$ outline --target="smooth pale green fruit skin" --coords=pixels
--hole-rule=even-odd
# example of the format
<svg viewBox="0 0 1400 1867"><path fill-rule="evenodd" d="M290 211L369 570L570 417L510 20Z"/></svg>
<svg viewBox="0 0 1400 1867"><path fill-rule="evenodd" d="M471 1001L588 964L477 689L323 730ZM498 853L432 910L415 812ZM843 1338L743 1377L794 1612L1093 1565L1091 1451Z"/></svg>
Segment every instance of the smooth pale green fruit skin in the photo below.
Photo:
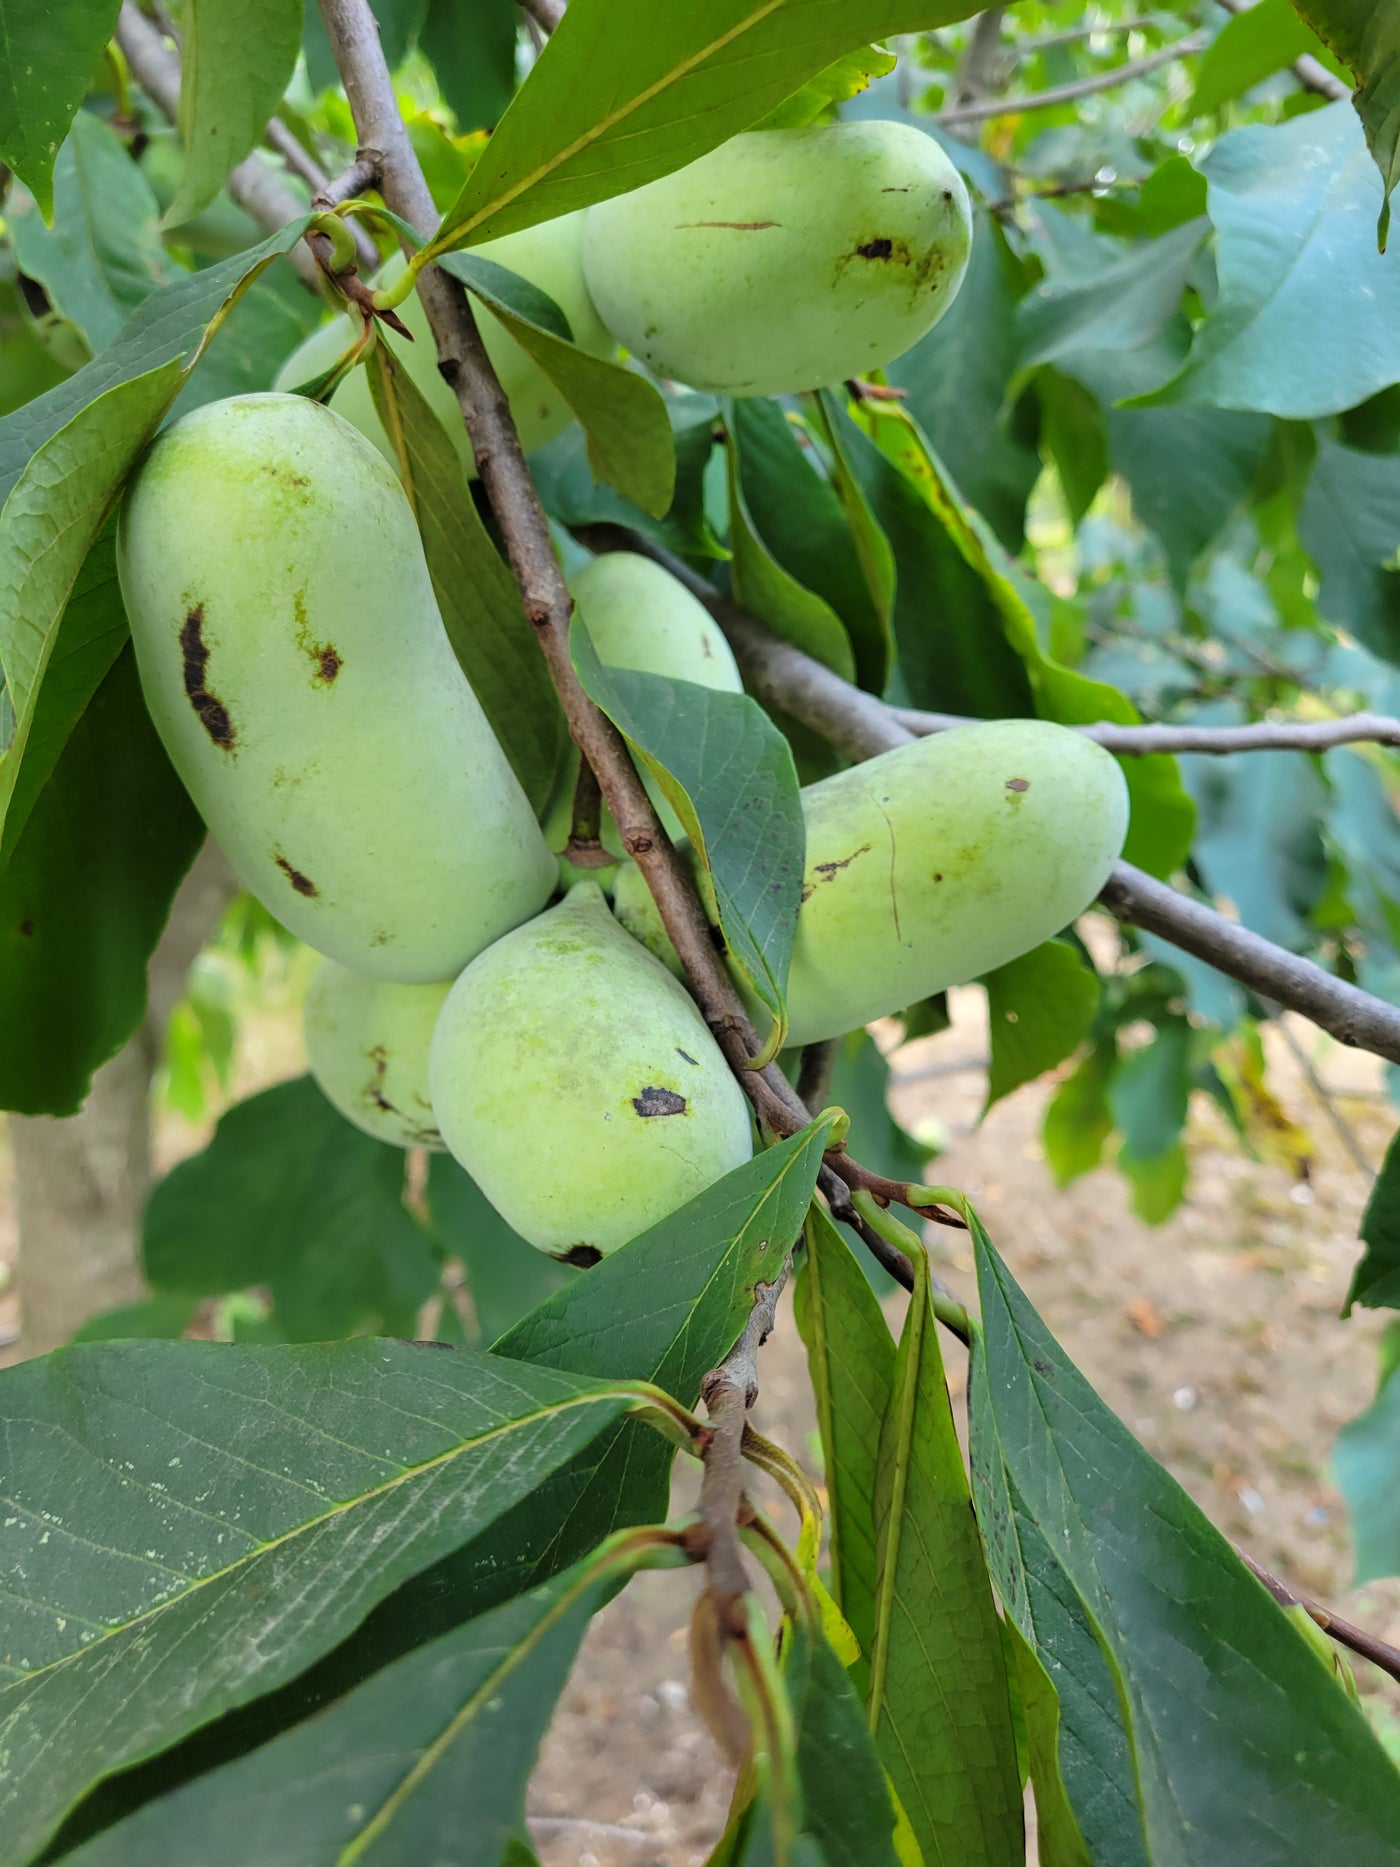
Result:
<svg viewBox="0 0 1400 1867"><path fill-rule="evenodd" d="M588 286L602 319L625 346L658 374L716 394L768 395L812 389L865 374L903 354L927 332L952 302L966 267L971 235L970 207L962 180L935 140L911 126L885 121L743 133L678 172L590 208L583 255Z"/></svg>
<svg viewBox="0 0 1400 1867"><path fill-rule="evenodd" d="M499 941L469 967L447 995L430 1053L431 1099L446 1145L513 1229L541 1250L579 1262L610 1252L658 1222L751 1156L752 1144L746 1101L691 998L666 970L616 924L597 885L583 882L558 906ZM641 1114L636 1101L667 1102L683 1103L674 1113Z"/></svg>
<svg viewBox="0 0 1400 1867"><path fill-rule="evenodd" d="M395 475L351 424L303 397L272 394L236 397L195 411L159 437L125 497L118 533L118 566L148 709L178 774L243 883L292 931L320 952L372 976L411 984L452 978L491 941L540 910L554 888L556 869L524 795L446 640L411 510Z"/></svg>
<svg viewBox="0 0 1400 1867"><path fill-rule="evenodd" d="M1128 819L1127 787L1115 759L1083 735L1045 721L1006 719L925 737L802 790L807 846L802 900L787 992L790 1046L822 1041L902 1010L928 995L993 971L1060 932L1093 902L1122 847ZM621 923L659 955L670 945L636 869L618 876L614 908Z"/></svg>
<svg viewBox="0 0 1400 1867"><path fill-rule="evenodd" d="M616 346L587 293L582 267L584 215L582 210L484 244L473 250L525 278L552 298L567 320L576 345L594 355L609 355ZM527 454L563 430L572 417L567 404L526 353L493 315L478 304L476 310L485 346L509 400ZM437 349L416 291L396 310L416 340L410 345L389 337L395 353L452 438L469 477L475 478L475 462L456 397L437 370ZM279 369L274 387L292 391L330 369L359 333L344 313L306 338ZM357 367L338 387L330 405L359 429L398 470L397 456L375 410L367 372ZM401 255L391 258L375 277L375 286L390 286L402 276L406 263Z"/></svg>
<svg viewBox="0 0 1400 1867"><path fill-rule="evenodd" d="M332 1105L358 1128L377 1139L404 1148L445 1149L434 1117L429 1093L428 1062L432 1033L451 984L404 985L368 978L330 960L323 960L310 980L303 1009L303 1029L311 1074Z"/></svg>

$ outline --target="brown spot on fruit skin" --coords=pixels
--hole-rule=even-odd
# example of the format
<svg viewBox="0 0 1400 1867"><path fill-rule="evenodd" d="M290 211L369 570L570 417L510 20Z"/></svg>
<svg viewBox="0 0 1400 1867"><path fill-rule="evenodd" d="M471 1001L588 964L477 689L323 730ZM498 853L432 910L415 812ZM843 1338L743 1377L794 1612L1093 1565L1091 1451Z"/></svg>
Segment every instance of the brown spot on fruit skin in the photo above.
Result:
<svg viewBox="0 0 1400 1867"><path fill-rule="evenodd" d="M698 1061L677 1046L677 1053L685 1061L693 1066L698 1067Z"/></svg>
<svg viewBox="0 0 1400 1867"><path fill-rule="evenodd" d="M31 919L25 919L19 924L18 931L22 937L32 937L34 932L34 925Z"/></svg>
<svg viewBox="0 0 1400 1867"><path fill-rule="evenodd" d="M893 252L893 243L889 237L878 237L855 247L856 255L866 259L877 260L889 259Z"/></svg>
<svg viewBox="0 0 1400 1867"><path fill-rule="evenodd" d="M344 663L334 647L327 644L318 651L319 679L328 684L334 681Z"/></svg>
<svg viewBox="0 0 1400 1867"><path fill-rule="evenodd" d="M631 1099L634 1109L641 1118L662 1117L686 1113L687 1108L686 1098L672 1090L656 1087L644 1087L638 1096Z"/></svg>
<svg viewBox="0 0 1400 1867"><path fill-rule="evenodd" d="M297 625L296 636L297 644L313 663L315 670L313 679L317 684L328 686L335 680L343 664L343 659L332 643L315 643L311 634L303 589L293 593L293 607Z"/></svg>
<svg viewBox="0 0 1400 1867"><path fill-rule="evenodd" d="M204 604L199 602L187 612L179 637L182 656L184 686L188 699L213 743L224 750L231 750L235 743L235 733L227 709L206 687L206 674L210 652L203 639Z"/></svg>
<svg viewBox="0 0 1400 1867"><path fill-rule="evenodd" d="M309 898L316 897L319 891L315 884L303 873L297 869L283 856L279 854L274 858L277 865L287 877L293 887L299 894Z"/></svg>
<svg viewBox="0 0 1400 1867"><path fill-rule="evenodd" d="M1030 788L1029 781L1022 778L1010 778L1005 783L1005 788L1009 791L1016 793L1023 793Z"/></svg>
<svg viewBox="0 0 1400 1867"><path fill-rule="evenodd" d="M595 1247L584 1243L578 1243L565 1252L549 1254L559 1262L576 1268L585 1269L590 1268L600 1262L603 1254Z"/></svg>

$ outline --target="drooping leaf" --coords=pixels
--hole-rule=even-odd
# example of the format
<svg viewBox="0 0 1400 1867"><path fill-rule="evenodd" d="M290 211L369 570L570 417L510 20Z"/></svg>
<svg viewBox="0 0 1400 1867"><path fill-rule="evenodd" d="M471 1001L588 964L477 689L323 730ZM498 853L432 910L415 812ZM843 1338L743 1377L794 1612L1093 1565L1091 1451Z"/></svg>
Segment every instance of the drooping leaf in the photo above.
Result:
<svg viewBox="0 0 1400 1867"><path fill-rule="evenodd" d="M611 522L643 533L684 557L705 559L714 555L715 547L704 511L703 476L712 449L717 403L711 397L687 394L665 398L676 456L676 490L670 510L660 522L595 477L588 458L586 435L574 424L530 456L531 472L549 516L568 527Z"/></svg>
<svg viewBox="0 0 1400 1867"><path fill-rule="evenodd" d="M1321 436L1299 518L1299 537L1320 574L1319 613L1392 665L1400 664L1400 576L1390 566L1396 549L1396 513L1400 508L1400 455L1363 453Z"/></svg>
<svg viewBox="0 0 1400 1867"><path fill-rule="evenodd" d="M1018 1858L1023 1848L1021 1796L1003 1644L952 1415L931 1300L926 1249L920 1244L914 1261L915 1284L897 1354L891 1395L881 1427L875 1486L876 1584L869 1709L877 1746L926 1863L936 1867L998 1867Z"/></svg>
<svg viewBox="0 0 1400 1867"><path fill-rule="evenodd" d="M1379 244L1385 249L1390 196L1400 176L1400 24L1388 9L1375 7L1369 0L1295 0L1296 9L1342 62L1351 69L1359 84L1353 101L1383 183L1384 203L1378 224Z"/></svg>
<svg viewBox="0 0 1400 1867"><path fill-rule="evenodd" d="M162 931L173 895L203 840L203 827L173 771L147 716L129 644L94 689L0 869L0 1109L69 1116L85 1099L92 1073L127 1041L145 1013L147 961Z"/></svg>
<svg viewBox="0 0 1400 1867"><path fill-rule="evenodd" d="M0 1373L0 1407L6 1420L7 1543L25 1573L25 1602L10 1609L0 1701L0 1803L10 1859L27 1861L69 1807L99 1778L164 1746L221 1712L289 1679L351 1631L389 1590L486 1528L585 1447L632 1403L624 1391L485 1355L375 1340L303 1348L239 1348L207 1343L136 1342L77 1346Z"/></svg>
<svg viewBox="0 0 1400 1867"><path fill-rule="evenodd" d="M544 659L523 614L519 590L487 532L468 489L457 450L428 403L385 340L377 343L368 368L376 410L398 458L401 479L414 511L447 636L461 666L537 815L549 802L567 736L562 711Z"/></svg>
<svg viewBox="0 0 1400 1867"><path fill-rule="evenodd" d="M844 55L818 73L774 110L755 128L764 130L804 126L817 121L825 121L835 115L832 107L860 94L876 79L892 72L897 64L897 56L874 46L865 46Z"/></svg>
<svg viewBox="0 0 1400 1867"><path fill-rule="evenodd" d="M1006 1621L1010 1665L1024 1722L1026 1765L1035 1797L1036 1813L1037 1867L1094 1867L1066 1786L1059 1751L1060 1705L1056 1688L1034 1648L1024 1640L1012 1619Z"/></svg>
<svg viewBox="0 0 1400 1867"><path fill-rule="evenodd" d="M834 1651L817 1629L793 1625L784 1641L783 1677L796 1728L796 1769L802 1804L802 1830L821 1850L818 1860L847 1867L896 1867L897 1856L893 1839L896 1817L887 1784L853 1684Z"/></svg>
<svg viewBox="0 0 1400 1867"><path fill-rule="evenodd" d="M806 1349L822 1443L829 1517L830 1589L862 1651L853 1673L864 1696L868 1687L876 1617L876 1545L875 1480L881 1426L889 1408L895 1376L896 1346L866 1276L830 1219L816 1206L809 1217L804 1268L795 1293L796 1320Z"/></svg>
<svg viewBox="0 0 1400 1867"><path fill-rule="evenodd" d="M1304 420L1350 408L1400 377L1400 272L1376 251L1372 229L1382 204L1382 187L1351 103L1341 101L1277 125L1254 124L1228 132L1203 163L1209 186L1209 212L1217 234L1218 299L1195 339L1186 368L1152 400L1261 411ZM1316 343L1316 332L1324 327L1334 334L1326 346Z"/></svg>
<svg viewBox="0 0 1400 1867"><path fill-rule="evenodd" d="M1311 943L1306 919L1321 893L1325 877L1325 857L1318 825L1326 806L1326 787L1313 761L1304 754L1278 751L1216 758L1193 754L1181 760L1183 775L1198 805L1199 825L1192 858L1212 891L1233 902L1243 923L1278 944L1298 951Z"/></svg>
<svg viewBox="0 0 1400 1867"><path fill-rule="evenodd" d="M763 1000L780 1020L802 888L804 827L796 773L787 741L751 697L703 688L694 683L602 665L578 615L571 632L574 663L584 687L641 754L682 822L703 865L702 886L713 888L713 907L732 953Z"/></svg>
<svg viewBox="0 0 1400 1867"><path fill-rule="evenodd" d="M494 262L474 253L447 255L441 263L485 303L558 390L585 430L594 474L658 519L669 510L675 488L675 457L672 433L663 398L646 378L608 358L595 356L571 342L567 323L547 296Z"/></svg>
<svg viewBox="0 0 1400 1867"><path fill-rule="evenodd" d="M52 227L46 229L36 201L22 196L7 203L6 218L19 270L43 286L52 305L79 330L93 354L113 342L130 313L157 287L168 282L175 271L161 246L158 231L159 209L148 182L110 125L86 109L76 115L55 167Z"/></svg>
<svg viewBox="0 0 1400 1867"><path fill-rule="evenodd" d="M68 631L62 628L70 597L130 467L173 400L181 378L179 362L172 362L122 383L83 408L31 458L0 512L0 659L15 727L0 764L0 849L10 849L61 750L65 735L113 661L111 618L102 605L80 604ZM65 704L44 707L46 729L36 745L36 771L24 770L31 732L40 709L47 670L55 656L61 660ZM7 819L19 785L19 807L13 827Z"/></svg>
<svg viewBox="0 0 1400 1867"><path fill-rule="evenodd" d="M430 1227L443 1255L462 1263L475 1326L474 1345L488 1346L512 1329L525 1315L576 1278L579 1273L534 1249L513 1232L451 1155L439 1153L431 1158L426 1191Z"/></svg>
<svg viewBox="0 0 1400 1867"><path fill-rule="evenodd" d="M57 0L54 5L37 8L27 0L0 0L0 158L32 192L46 221L53 209L53 174L56 158L115 26L120 0Z"/></svg>
<svg viewBox="0 0 1400 1867"><path fill-rule="evenodd" d="M1043 1145L1057 1186L1063 1186L1099 1164L1106 1141L1114 1126L1106 1090L1114 1068L1115 1054L1111 1046L1097 1045L1058 1089L1047 1108L1042 1128Z"/></svg>
<svg viewBox="0 0 1400 1867"><path fill-rule="evenodd" d="M1186 407L1155 409L1111 409L1107 416L1107 435L1112 464L1129 486L1137 518L1160 538L1174 582L1183 589L1195 559L1217 537L1247 496L1268 444L1270 424L1264 416L1241 411Z"/></svg>
<svg viewBox="0 0 1400 1867"><path fill-rule="evenodd" d="M1391 1322L1383 1345L1381 1381L1372 1405L1342 1428L1333 1447L1332 1462L1346 1503L1356 1549L1355 1582L1359 1585L1377 1578L1400 1575L1400 1487L1396 1481L1400 1468L1400 1377L1396 1376L1400 1355L1400 1324Z"/></svg>
<svg viewBox="0 0 1400 1867"><path fill-rule="evenodd" d="M976 1458L984 1469L998 1459L1093 1625L1119 1680L1150 1859L1170 1867L1216 1867L1222 1859L1271 1867L1313 1867L1320 1858L1385 1863L1400 1829L1400 1776L1367 1723L1291 1623L1191 1500L1105 1407L1062 1353L974 1219L989 1402ZM1210 1768L1202 1768L1202 1735L1209 1732Z"/></svg>
<svg viewBox="0 0 1400 1867"><path fill-rule="evenodd" d="M991 1057L985 1113L999 1099L1067 1059L1087 1036L1098 1009L1101 993L1099 979L1074 945L1053 939L986 976Z"/></svg>
<svg viewBox="0 0 1400 1867"><path fill-rule="evenodd" d="M257 146L291 79L300 47L303 9L297 0L185 0L181 17L181 85L177 125L186 156L184 173L162 224L175 228L192 218L216 196L233 168Z"/></svg>
<svg viewBox="0 0 1400 1867"><path fill-rule="evenodd" d="M1191 116L1205 115L1247 92L1304 55L1314 55L1323 49L1317 36L1299 15L1289 0L1259 0L1257 4L1227 18L1196 67L1194 90L1187 109Z"/></svg>
<svg viewBox="0 0 1400 1867"><path fill-rule="evenodd" d="M1360 1235L1367 1248L1354 1272L1342 1315L1349 1315L1353 1306L1400 1309L1400 1133L1393 1137L1361 1218Z"/></svg>
<svg viewBox="0 0 1400 1867"><path fill-rule="evenodd" d="M463 131L495 127L515 90L515 59L519 23L509 6L483 7L474 0L430 0L419 35L420 47L432 64L443 96Z"/></svg>

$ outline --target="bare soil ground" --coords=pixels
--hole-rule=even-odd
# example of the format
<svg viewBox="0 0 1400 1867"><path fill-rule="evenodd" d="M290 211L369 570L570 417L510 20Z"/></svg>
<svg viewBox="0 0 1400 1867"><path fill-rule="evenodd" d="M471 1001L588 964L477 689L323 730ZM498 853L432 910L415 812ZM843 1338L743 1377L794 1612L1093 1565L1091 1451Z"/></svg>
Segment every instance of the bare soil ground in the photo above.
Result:
<svg viewBox="0 0 1400 1867"><path fill-rule="evenodd" d="M898 1054L896 1104L905 1122L941 1121L950 1139L933 1176L964 1188L1052 1330L1108 1402L1225 1531L1280 1576L1390 1639L1400 1642L1400 1581L1353 1590L1346 1514L1327 1472L1336 1430L1369 1402L1374 1382L1374 1344L1385 1318L1366 1312L1340 1322L1368 1181L1348 1155L1291 1053L1271 1041L1270 1082L1317 1145L1310 1184L1244 1156L1217 1110L1197 1097L1190 1122L1191 1184L1186 1206L1155 1229L1132 1216L1124 1183L1109 1167L1057 1191L1043 1159L1038 1130L1051 1085L1030 1085L996 1108L979 1128L985 1034L980 993L956 994L954 1028ZM532 1825L543 1867L699 1867L723 1826L731 1779L690 1706L684 1636L694 1582L672 1574L640 1577L594 1624L545 1746L531 1796ZM1374 1060L1348 1053L1299 1023L1293 1030L1367 1157L1377 1165L1395 1123ZM788 1310L763 1354L757 1424L813 1467L813 1415L800 1344ZM240 1095L301 1067L284 1014L246 1042L234 1087ZM0 1149L0 1343L16 1322L15 1292L2 1281L16 1244L7 1157ZM1400 1747L1400 1694L1358 1661L1358 1678L1383 1735ZM961 1297L973 1295L972 1260L955 1233L933 1236L942 1275ZM160 1134L162 1165L199 1144L200 1132L169 1120ZM676 1508L690 1507L694 1477L679 1474Z"/></svg>

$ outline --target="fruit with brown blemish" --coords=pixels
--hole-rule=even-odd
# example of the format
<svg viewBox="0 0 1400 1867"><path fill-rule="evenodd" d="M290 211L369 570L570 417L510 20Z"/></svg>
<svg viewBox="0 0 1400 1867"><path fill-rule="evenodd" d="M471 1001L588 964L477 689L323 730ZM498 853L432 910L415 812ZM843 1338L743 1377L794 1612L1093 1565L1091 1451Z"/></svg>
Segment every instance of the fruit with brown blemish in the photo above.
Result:
<svg viewBox="0 0 1400 1867"><path fill-rule="evenodd" d="M447 1146L510 1225L537 1248L577 1263L592 1263L660 1221L751 1156L752 1141L746 1101L689 994L614 921L597 883L583 882L556 907L501 939L470 965L448 994L432 1040L429 1075L434 1114Z"/></svg>
<svg viewBox="0 0 1400 1867"><path fill-rule="evenodd" d="M807 787L801 792L807 840L804 882L787 992L790 1044L799 1045L839 1035L1000 967L1061 931L1094 901L1122 847L1129 815L1126 787L1117 762L1096 743L1065 727L1038 720L1003 720L928 736ZM614 906L620 922L670 965L676 960L640 874L633 865L618 874ZM752 1001L754 1019L766 1029L769 1015Z"/></svg>
<svg viewBox="0 0 1400 1867"><path fill-rule="evenodd" d="M303 1009L303 1026L310 1072L333 1107L364 1132L397 1146L443 1150L429 1097L428 1060L433 1029L450 987L448 983L405 985L370 978L324 959L310 980Z"/></svg>
<svg viewBox="0 0 1400 1867"><path fill-rule="evenodd" d="M584 215L579 211L482 244L473 251L526 279L550 297L564 315L575 343L591 355L611 355L615 343L595 311L584 281L582 263ZM527 454L563 430L571 418L571 410L551 382L488 309L475 304L485 346L508 399ZM450 435L469 478L476 478L475 462L456 396L438 371L436 345L416 291L396 311L415 339L407 345L382 334ZM343 312L308 336L279 368L274 387L292 391L326 374L359 336L358 322ZM357 367L337 386L330 405L369 438L397 471L398 458L375 408L366 369ZM373 285L385 288L397 283L406 268L402 255L396 255L374 276Z"/></svg>
<svg viewBox="0 0 1400 1867"><path fill-rule="evenodd" d="M586 281L602 319L625 346L660 375L715 393L766 395L807 390L857 377L894 360L924 336L952 302L966 268L971 236L970 208L963 181L935 139L910 125L872 121L745 133L668 176L589 208L584 250Z"/></svg>
<svg viewBox="0 0 1400 1867"><path fill-rule="evenodd" d="M242 396L198 409L161 434L127 492L119 522L119 573L149 711L179 775L243 883L289 928L319 951L377 978L409 983L453 979L483 947L542 908L557 874L527 801L446 639L412 513L398 480L371 445L339 415L299 396Z"/></svg>

